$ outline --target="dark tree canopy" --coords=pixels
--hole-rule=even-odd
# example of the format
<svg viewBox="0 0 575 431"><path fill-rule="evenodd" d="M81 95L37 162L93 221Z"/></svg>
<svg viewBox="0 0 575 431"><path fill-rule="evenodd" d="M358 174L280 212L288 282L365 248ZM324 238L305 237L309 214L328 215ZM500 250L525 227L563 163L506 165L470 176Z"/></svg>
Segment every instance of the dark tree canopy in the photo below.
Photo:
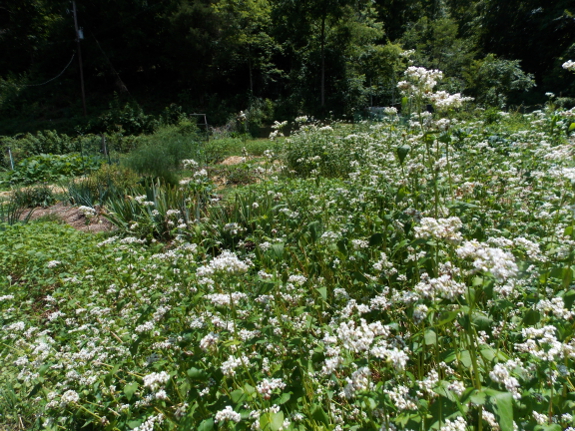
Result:
<svg viewBox="0 0 575 431"><path fill-rule="evenodd" d="M397 77L408 63L401 51L413 48L416 52L410 58L414 65L438 68L446 73L445 88L476 96L483 104L542 103L546 90L568 97L575 97L574 77L560 68L562 63L575 57L575 8L570 0L158 0L76 0L77 19L85 37L80 42L89 116L97 116L118 98L153 111L175 103L188 112L209 112L216 122L225 122L232 114L268 99L278 118L306 114L338 116L357 112L370 105L387 105L395 102ZM71 0L5 0L0 7L0 113L3 118L23 118L49 121L79 116L79 67ZM514 75L513 87L504 85Z"/></svg>

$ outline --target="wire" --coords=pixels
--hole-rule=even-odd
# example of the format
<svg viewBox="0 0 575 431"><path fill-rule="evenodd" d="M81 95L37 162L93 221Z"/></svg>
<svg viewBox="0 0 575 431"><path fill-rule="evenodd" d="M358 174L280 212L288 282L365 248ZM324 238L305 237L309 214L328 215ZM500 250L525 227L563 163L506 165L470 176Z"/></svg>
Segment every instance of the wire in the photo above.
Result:
<svg viewBox="0 0 575 431"><path fill-rule="evenodd" d="M22 85L25 87L29 87L40 86L45 85L57 79L58 78L65 72L72 62L74 58L76 53L74 51L73 54L70 60L63 70L56 76L45 82L40 84L26 84Z"/></svg>

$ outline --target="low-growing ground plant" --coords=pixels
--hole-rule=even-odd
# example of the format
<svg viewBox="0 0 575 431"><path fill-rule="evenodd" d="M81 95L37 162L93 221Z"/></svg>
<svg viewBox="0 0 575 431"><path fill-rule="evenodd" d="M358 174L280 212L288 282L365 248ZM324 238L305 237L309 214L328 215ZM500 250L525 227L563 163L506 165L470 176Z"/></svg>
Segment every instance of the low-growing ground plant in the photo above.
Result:
<svg viewBox="0 0 575 431"><path fill-rule="evenodd" d="M214 194L206 171L195 164L195 175L176 187L155 186L110 203L110 216L122 230L112 236L90 236L53 223L4 226L0 246L0 378L2 419L7 426L34 429L174 430L179 429L301 431L313 430L562 431L574 429L573 404L575 400L574 276L575 264L575 143L564 131L571 111L546 109L526 115L522 121L503 119L488 128L480 118L468 122L456 119L463 98L434 90L437 73L411 68L400 85L407 97L413 97L414 115L402 121L391 108L382 123L303 130L298 137L303 158L295 158L287 175L276 172L223 198ZM429 102L435 104L435 115L418 108ZM354 153L341 150L352 141Z"/></svg>

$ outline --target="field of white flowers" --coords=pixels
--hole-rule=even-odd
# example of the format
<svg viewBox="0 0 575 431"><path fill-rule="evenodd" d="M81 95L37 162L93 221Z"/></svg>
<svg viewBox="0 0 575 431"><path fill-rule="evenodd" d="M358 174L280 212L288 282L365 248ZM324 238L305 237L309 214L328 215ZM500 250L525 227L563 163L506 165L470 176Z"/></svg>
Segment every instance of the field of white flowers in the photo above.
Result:
<svg viewBox="0 0 575 431"><path fill-rule="evenodd" d="M574 260L575 256L575 140L567 135L574 113L552 107L526 115L501 113L494 122L458 120L453 113L464 97L430 92L439 76L413 69L401 88L412 97L414 113L410 121L388 109L383 123L323 126L302 122L299 131L286 140L281 172L276 164L266 165L268 179L236 190L234 198L204 199L209 181L202 172L182 187L192 191L179 208L159 204L157 196L128 198L134 221L114 237L92 236L52 222L2 227L0 249L0 429L209 430L502 430L574 430L575 422ZM161 242L139 234L145 213L171 230L171 241ZM437 106L435 115L420 110L429 98Z"/></svg>

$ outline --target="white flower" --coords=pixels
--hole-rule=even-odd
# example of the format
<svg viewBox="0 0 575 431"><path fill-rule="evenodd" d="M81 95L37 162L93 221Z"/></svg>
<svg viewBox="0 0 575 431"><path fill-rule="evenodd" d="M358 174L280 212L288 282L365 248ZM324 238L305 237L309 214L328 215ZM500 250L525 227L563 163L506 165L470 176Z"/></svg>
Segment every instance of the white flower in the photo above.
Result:
<svg viewBox="0 0 575 431"><path fill-rule="evenodd" d="M144 386L149 388L154 391L155 391L169 381L170 376L167 372L163 371L159 373L152 373L148 375L144 376L143 380Z"/></svg>
<svg viewBox="0 0 575 431"><path fill-rule="evenodd" d="M270 399L273 390L278 389L283 390L286 385L282 380L278 378L273 378L269 379L265 377L257 386L256 388L259 393L262 394L263 398L267 400Z"/></svg>
<svg viewBox="0 0 575 431"><path fill-rule="evenodd" d="M237 358L231 354L226 361L222 363L221 369L223 374L227 376L234 376L236 373L235 369L241 365L249 366L249 359L245 356Z"/></svg>
<svg viewBox="0 0 575 431"><path fill-rule="evenodd" d="M563 64L562 67L567 70L573 72L575 72L575 62L571 60L569 60Z"/></svg>
<svg viewBox="0 0 575 431"><path fill-rule="evenodd" d="M215 416L215 422L218 423L228 421L237 422L235 423L240 422L241 418L241 415L233 410L231 406L225 406L227 407L223 410L218 411Z"/></svg>
<svg viewBox="0 0 575 431"><path fill-rule="evenodd" d="M438 240L444 240L450 243L457 243L461 241L462 237L459 231L463 225L459 217L441 218L436 219L428 217L421 218L420 226L415 226L415 237L426 239L430 238Z"/></svg>
<svg viewBox="0 0 575 431"><path fill-rule="evenodd" d="M441 427L439 431L466 431L467 429L467 424L464 418L462 417L458 417L453 421L452 421L448 419L445 420L445 424Z"/></svg>
<svg viewBox="0 0 575 431"><path fill-rule="evenodd" d="M454 109L462 107L464 102L475 100L471 97L464 97L459 93L454 94L450 94L444 91L439 91L428 96L437 109L441 111L445 110Z"/></svg>
<svg viewBox="0 0 575 431"><path fill-rule="evenodd" d="M473 266L475 272L490 272L497 281L503 281L516 276L518 272L518 268L515 262L514 256L510 253L497 248L493 248L474 240L466 242L455 251L460 258L470 258L474 259Z"/></svg>
<svg viewBox="0 0 575 431"><path fill-rule="evenodd" d="M202 266L197 269L197 276L202 277L209 276L215 273L220 273L237 274L246 272L249 268L247 264L238 259L236 255L230 251L224 250L219 256L215 258L207 265Z"/></svg>
<svg viewBox="0 0 575 431"><path fill-rule="evenodd" d="M77 403L80 399L78 394L73 390L68 390L62 395L61 399L61 403L64 404Z"/></svg>
<svg viewBox="0 0 575 431"><path fill-rule="evenodd" d="M489 376L494 382L499 383L504 385L507 390L512 394L514 399L519 400L521 397L519 390L520 385L518 381L515 377L512 377L510 373L517 365L514 361L511 360L504 364L499 363L495 365L493 370L489 374Z"/></svg>
<svg viewBox="0 0 575 431"><path fill-rule="evenodd" d="M86 206L80 206L78 209L84 216L88 218L96 215L96 211L94 208Z"/></svg>

